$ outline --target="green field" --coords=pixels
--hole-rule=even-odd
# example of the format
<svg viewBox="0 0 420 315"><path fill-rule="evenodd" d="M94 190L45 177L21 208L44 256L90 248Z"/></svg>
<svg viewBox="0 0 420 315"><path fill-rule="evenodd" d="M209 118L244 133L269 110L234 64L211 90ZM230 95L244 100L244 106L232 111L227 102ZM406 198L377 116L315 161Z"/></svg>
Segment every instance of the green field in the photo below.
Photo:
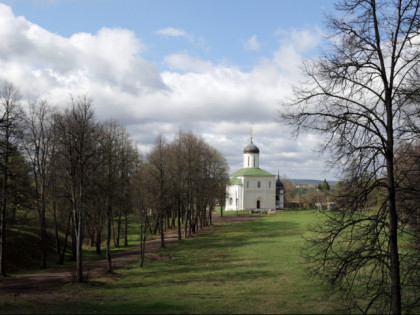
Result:
<svg viewBox="0 0 420 315"><path fill-rule="evenodd" d="M28 296L23 293L18 296L0 297L0 311L4 313L171 313L335 313L340 304L333 300L327 300L323 294L320 283L307 275L300 253L304 241L302 237L306 232L308 223L320 220L320 216L315 212L298 211L300 212L284 212L273 215L260 216L259 220L230 224L217 224L203 231L196 237L178 242L176 246L162 250L149 257L144 268L139 268L136 262L117 270L115 274L93 279L83 284L71 283L55 290Z"/></svg>

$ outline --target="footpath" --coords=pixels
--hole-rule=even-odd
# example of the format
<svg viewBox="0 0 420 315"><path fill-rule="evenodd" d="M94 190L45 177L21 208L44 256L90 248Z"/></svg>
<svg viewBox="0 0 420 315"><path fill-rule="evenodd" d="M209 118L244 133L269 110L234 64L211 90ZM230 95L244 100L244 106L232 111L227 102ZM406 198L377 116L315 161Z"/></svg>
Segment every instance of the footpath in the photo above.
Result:
<svg viewBox="0 0 420 315"><path fill-rule="evenodd" d="M71 281L72 276L75 272L75 267L70 268L66 268L50 272L40 273L28 276L4 278L0 280L0 293L14 294L16 296L24 292L25 294L53 289L59 285ZM139 259L140 255L140 251L139 247L134 247L112 256L112 264L114 272L119 267ZM84 271L88 273L90 279L96 276L106 274L107 264L106 260L87 263L83 265ZM220 217L220 215L213 214L213 223L232 223L254 220L258 217L244 216L228 216ZM165 233L165 247L171 247L178 239L178 230L170 230ZM160 248L160 238L157 237L146 242L146 255L155 252Z"/></svg>

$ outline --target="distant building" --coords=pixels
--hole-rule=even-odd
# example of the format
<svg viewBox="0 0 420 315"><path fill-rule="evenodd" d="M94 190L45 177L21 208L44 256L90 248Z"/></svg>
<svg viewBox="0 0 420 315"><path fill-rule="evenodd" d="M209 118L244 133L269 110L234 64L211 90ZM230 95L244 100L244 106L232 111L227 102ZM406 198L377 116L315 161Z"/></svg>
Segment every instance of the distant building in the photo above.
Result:
<svg viewBox="0 0 420 315"><path fill-rule="evenodd" d="M284 209L284 199L285 191L283 183L280 180L280 176L278 173L278 177L276 183L276 210L283 209Z"/></svg>
<svg viewBox="0 0 420 315"><path fill-rule="evenodd" d="M284 187L279 178L279 176L276 183L275 175L259 168L259 148L253 143L251 135L251 142L244 148L243 155L243 168L234 173L230 177L230 181L227 188L226 210L264 209L269 210L280 209L284 208Z"/></svg>
<svg viewBox="0 0 420 315"><path fill-rule="evenodd" d="M335 202L328 202L324 203L315 203L315 207L316 206L318 211L325 210L331 211L336 210L336 206Z"/></svg>

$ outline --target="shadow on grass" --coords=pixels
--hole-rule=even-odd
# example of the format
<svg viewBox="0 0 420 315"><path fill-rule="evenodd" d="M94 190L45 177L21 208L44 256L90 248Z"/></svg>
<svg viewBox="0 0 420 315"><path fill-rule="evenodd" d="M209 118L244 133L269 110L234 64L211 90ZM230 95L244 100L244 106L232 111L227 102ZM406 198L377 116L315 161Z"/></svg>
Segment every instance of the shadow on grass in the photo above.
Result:
<svg viewBox="0 0 420 315"><path fill-rule="evenodd" d="M299 251L302 241L301 237L306 225L314 217L294 222L292 217L278 215L260 220L229 224L217 224L203 231L197 236L177 242L171 247L157 251L156 256L163 255L170 258L147 261L144 268L139 268L138 261L118 268L118 274L105 275L89 283L69 285L54 296L44 297L45 305L33 306L24 301L18 305L5 307L3 311L42 313L220 313L268 312L273 313L306 310L319 306L319 300L310 299L314 290L312 282L308 282L302 274L302 268L297 267ZM294 289L297 283L303 288ZM310 306L300 307L308 302ZM284 262L289 264L286 268Z"/></svg>
<svg viewBox="0 0 420 315"><path fill-rule="evenodd" d="M274 252L278 250L279 238L294 237L301 234L301 226L297 223L286 221L262 221L245 222L228 225L214 225L210 234L199 235L193 240L183 240L179 242L172 248L161 250L161 252L170 253L172 258L162 263L154 262L150 265L146 263L146 268L135 270L137 266L131 265L127 267L131 276L141 281L134 283L132 281L116 284L120 288L127 289L137 287L165 286L182 285L197 282L210 281L222 283L233 281L251 281L257 279L277 277L280 273L276 269L271 268L272 262L269 257L261 257L262 259L238 257L235 251L244 247L248 250L257 250L261 248L264 253L266 248L272 246Z"/></svg>

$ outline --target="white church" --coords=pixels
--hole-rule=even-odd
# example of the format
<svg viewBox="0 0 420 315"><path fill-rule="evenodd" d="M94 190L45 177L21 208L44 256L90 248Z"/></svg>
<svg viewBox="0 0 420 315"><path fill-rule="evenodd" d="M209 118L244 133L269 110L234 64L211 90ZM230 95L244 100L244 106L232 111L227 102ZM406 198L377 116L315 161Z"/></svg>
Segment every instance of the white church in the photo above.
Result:
<svg viewBox="0 0 420 315"><path fill-rule="evenodd" d="M225 211L234 210L259 209L269 210L284 209L284 187L280 180L279 175L276 182L275 175L259 168L259 148L253 143L251 134L251 142L244 148L243 163L243 168L230 175L230 179L227 190Z"/></svg>

